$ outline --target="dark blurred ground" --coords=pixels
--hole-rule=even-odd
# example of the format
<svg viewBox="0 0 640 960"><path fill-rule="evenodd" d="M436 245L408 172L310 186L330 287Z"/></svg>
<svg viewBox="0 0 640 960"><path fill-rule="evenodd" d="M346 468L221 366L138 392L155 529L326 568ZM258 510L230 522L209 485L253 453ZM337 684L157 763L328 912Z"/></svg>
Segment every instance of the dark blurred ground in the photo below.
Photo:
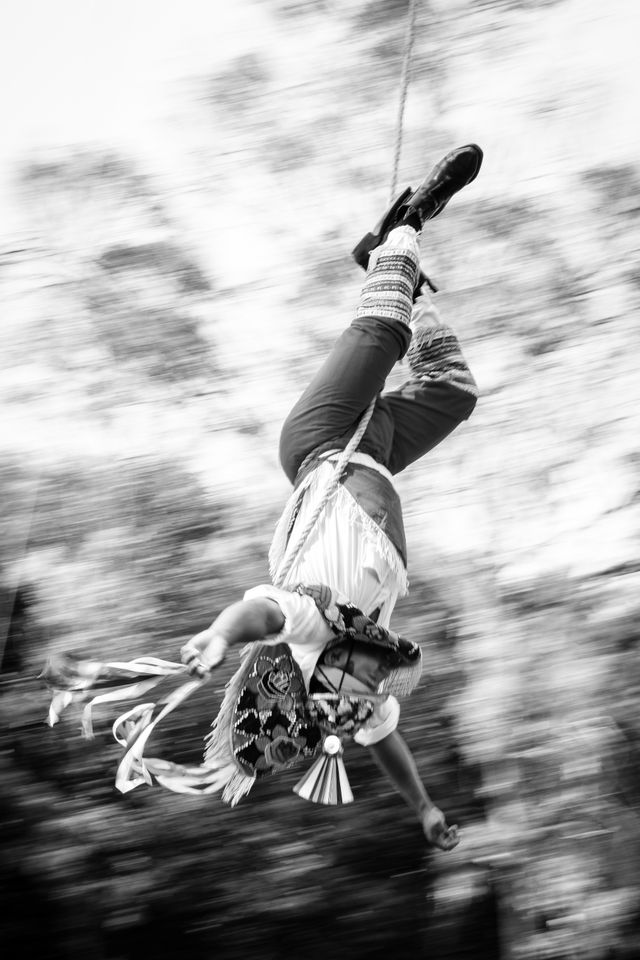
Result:
<svg viewBox="0 0 640 960"><path fill-rule="evenodd" d="M261 783L237 809L227 810L215 799L177 797L154 791L118 796L111 785L116 753L105 732L90 744L76 738L68 720L48 733L41 722L44 698L36 680L17 679L11 670L3 686L2 713L9 726L3 737L3 898L8 914L3 929L8 957L24 950L41 957L164 957L217 955L230 958L250 955L268 958L303 953L310 957L382 957L390 952L399 957L497 957L497 917L490 871L480 866L464 870L464 884L453 903L437 897L434 883L445 866L441 855L428 855L418 826L361 749L351 748L348 767L357 802L349 807L325 808L303 802L290 791L300 772ZM407 723L423 730L412 744L419 759L429 752L430 783L451 817L463 826L482 817L482 805L473 797L478 778L453 753L445 722L430 705L422 703L407 712ZM180 759L198 759L194 747L203 733L206 703L192 703L188 716L161 737L159 746Z"/></svg>

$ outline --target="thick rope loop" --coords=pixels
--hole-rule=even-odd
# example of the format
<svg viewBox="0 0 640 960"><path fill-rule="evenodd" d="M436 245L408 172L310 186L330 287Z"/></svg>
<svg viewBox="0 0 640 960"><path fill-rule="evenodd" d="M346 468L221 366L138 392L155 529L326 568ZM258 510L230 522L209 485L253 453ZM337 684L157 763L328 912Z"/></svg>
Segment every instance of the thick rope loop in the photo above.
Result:
<svg viewBox="0 0 640 960"><path fill-rule="evenodd" d="M286 579L325 506L331 498L338 487L345 469L352 455L357 448L366 430L374 410L376 398L374 397L361 419L355 432L337 461L334 469L321 498L308 522L295 540L291 541L274 578L274 586L283 587Z"/></svg>

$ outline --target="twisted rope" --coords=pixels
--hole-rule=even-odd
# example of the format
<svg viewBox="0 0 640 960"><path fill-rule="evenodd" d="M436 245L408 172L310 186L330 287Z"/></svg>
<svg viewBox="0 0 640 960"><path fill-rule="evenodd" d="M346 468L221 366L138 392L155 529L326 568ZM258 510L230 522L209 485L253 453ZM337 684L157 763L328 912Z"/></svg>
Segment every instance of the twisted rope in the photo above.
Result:
<svg viewBox="0 0 640 960"><path fill-rule="evenodd" d="M415 32L417 0L410 0L407 16L407 22L405 38L405 47L400 86L400 92L395 139L395 149L392 168L392 174L390 188L389 203L393 202L396 192L403 137L403 126L405 106L408 92L411 61Z"/></svg>
<svg viewBox="0 0 640 960"><path fill-rule="evenodd" d="M331 498L338 487L344 471L352 455L357 448L366 430L374 410L376 398L374 397L361 419L355 432L336 463L335 468L319 501L308 522L295 540L290 541L289 545L274 578L274 586L283 587L286 579L325 506Z"/></svg>
<svg viewBox="0 0 640 960"><path fill-rule="evenodd" d="M376 398L374 398L365 412L353 436L337 461L332 475L329 479L325 489L311 517L297 538L290 543L273 580L275 586L280 587L284 585L293 565L324 508L336 490L351 456L357 448L366 430L374 410ZM390 194L390 204L393 200L396 192L403 137L403 125L405 106L408 92L411 61L415 32L417 0L410 0L407 15L407 22L405 38L405 46L400 85L400 94L395 137L395 149L393 161Z"/></svg>

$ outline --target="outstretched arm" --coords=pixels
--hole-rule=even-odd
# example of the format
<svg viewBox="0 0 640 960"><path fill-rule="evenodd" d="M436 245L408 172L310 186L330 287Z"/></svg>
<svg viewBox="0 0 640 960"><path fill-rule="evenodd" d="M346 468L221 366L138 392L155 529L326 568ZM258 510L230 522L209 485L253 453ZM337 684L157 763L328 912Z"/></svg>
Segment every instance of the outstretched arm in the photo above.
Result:
<svg viewBox="0 0 640 960"><path fill-rule="evenodd" d="M196 635L181 648L181 657L191 673L197 676L204 677L208 671L223 662L228 645L249 643L279 633L284 625L284 615L275 600L260 597L235 603L225 608L208 629Z"/></svg>
<svg viewBox="0 0 640 960"><path fill-rule="evenodd" d="M453 849L459 842L457 826L448 827L444 815L435 805L429 796L421 780L411 751L397 729L369 747L377 763L416 814L422 825L427 841L443 850Z"/></svg>

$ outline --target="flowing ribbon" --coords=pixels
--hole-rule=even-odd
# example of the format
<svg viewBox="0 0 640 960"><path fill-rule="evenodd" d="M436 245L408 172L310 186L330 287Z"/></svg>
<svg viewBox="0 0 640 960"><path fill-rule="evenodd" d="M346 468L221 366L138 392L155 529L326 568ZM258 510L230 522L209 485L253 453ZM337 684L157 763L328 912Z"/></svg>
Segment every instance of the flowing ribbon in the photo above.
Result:
<svg viewBox="0 0 640 960"><path fill-rule="evenodd" d="M209 763L196 766L186 766L162 759L143 756L146 745L157 725L207 681L207 677L186 680L159 703L149 702L135 705L115 720L112 730L115 739L125 751L116 773L116 788L124 794L142 784L152 784L154 778L164 787L180 793L212 793L224 786L236 770L235 765ZM87 739L93 736L92 710L96 705L140 698L167 678L186 674L186 667L182 664L151 657L142 657L126 662L113 661L105 662L76 660L67 655L47 663L43 676L53 694L48 716L50 727L58 722L63 711L73 702L88 700L82 712L82 732Z"/></svg>
<svg viewBox="0 0 640 960"><path fill-rule="evenodd" d="M235 772L235 765L231 765L230 771L226 766L204 764L193 766L186 766L158 758L143 756L146 744L157 725L196 690L206 682L206 678L188 681L175 690L166 700L159 710L155 703L137 705L119 717L113 725L112 731L115 739L126 750L117 770L115 785L120 792L125 793L143 784L152 785L154 779L163 786L175 792L194 794L215 792L225 785L231 773Z"/></svg>

